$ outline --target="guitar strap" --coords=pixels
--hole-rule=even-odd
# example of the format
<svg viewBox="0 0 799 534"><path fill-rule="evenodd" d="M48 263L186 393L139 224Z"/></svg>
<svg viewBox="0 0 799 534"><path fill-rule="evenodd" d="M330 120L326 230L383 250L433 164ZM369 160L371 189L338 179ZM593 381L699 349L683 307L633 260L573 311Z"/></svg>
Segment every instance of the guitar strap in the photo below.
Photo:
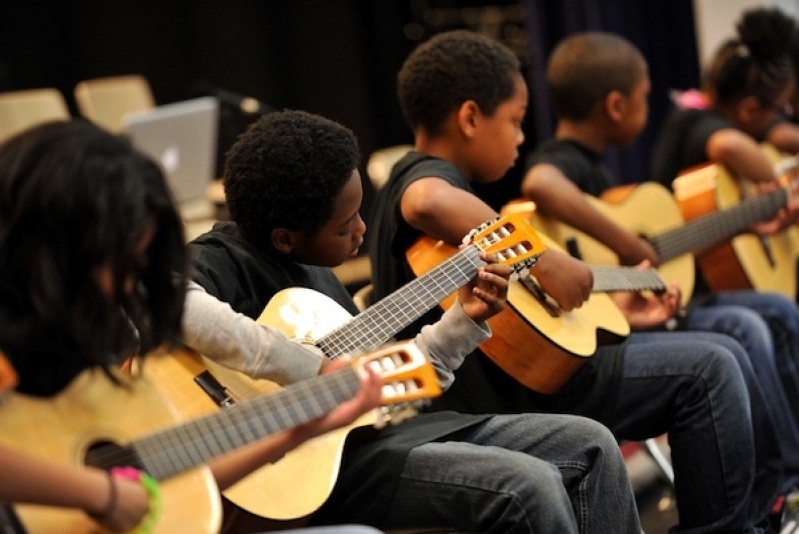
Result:
<svg viewBox="0 0 799 534"><path fill-rule="evenodd" d="M12 508L8 505L0 505L0 534L25 534L25 530L19 519Z"/></svg>

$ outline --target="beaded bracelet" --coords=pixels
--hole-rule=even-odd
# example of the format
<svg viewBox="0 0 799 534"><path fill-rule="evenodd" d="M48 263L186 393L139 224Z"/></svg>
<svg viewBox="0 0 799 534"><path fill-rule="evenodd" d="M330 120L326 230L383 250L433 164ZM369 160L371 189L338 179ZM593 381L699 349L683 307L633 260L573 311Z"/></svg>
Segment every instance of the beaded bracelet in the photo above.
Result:
<svg viewBox="0 0 799 534"><path fill-rule="evenodd" d="M161 514L163 503L162 496L157 481L148 474L133 467L115 467L110 470L110 475L140 482L150 496L150 509L147 515L137 527L134 531L138 534L151 534Z"/></svg>

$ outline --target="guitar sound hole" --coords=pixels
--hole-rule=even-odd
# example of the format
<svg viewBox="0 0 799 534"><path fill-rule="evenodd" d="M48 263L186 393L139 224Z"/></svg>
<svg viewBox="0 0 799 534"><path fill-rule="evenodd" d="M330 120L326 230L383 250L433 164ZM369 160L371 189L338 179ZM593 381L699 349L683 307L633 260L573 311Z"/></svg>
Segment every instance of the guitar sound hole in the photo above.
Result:
<svg viewBox="0 0 799 534"><path fill-rule="evenodd" d="M582 256L577 239L573 238L566 239L566 247L569 254L574 258L582 260Z"/></svg>
<svg viewBox="0 0 799 534"><path fill-rule="evenodd" d="M89 466L96 467L105 470L109 470L113 467L120 466L129 466L141 469L142 465L131 449L108 440L98 440L88 447L84 456L84 463Z"/></svg>

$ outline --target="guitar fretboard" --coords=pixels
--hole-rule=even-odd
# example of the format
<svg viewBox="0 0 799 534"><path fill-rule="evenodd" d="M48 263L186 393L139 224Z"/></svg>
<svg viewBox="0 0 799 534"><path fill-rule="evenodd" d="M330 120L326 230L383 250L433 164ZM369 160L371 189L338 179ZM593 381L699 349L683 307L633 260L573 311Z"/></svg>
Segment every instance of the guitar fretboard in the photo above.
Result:
<svg viewBox="0 0 799 534"><path fill-rule="evenodd" d="M474 277L484 263L479 257L480 249L475 245L470 245L424 274L380 300L343 325L317 340L316 345L330 357L335 357L345 354L362 352L385 343L394 335L412 323Z"/></svg>
<svg viewBox="0 0 799 534"><path fill-rule="evenodd" d="M688 222L683 226L649 238L650 242L664 263L684 254L698 251L706 247L727 241L744 231L754 223L772 218L788 201L788 191L781 188L742 201L733 207L702 216Z"/></svg>
<svg viewBox="0 0 799 534"><path fill-rule="evenodd" d="M215 457L239 447L282 430L288 429L321 416L356 394L360 382L357 372L349 367L336 372L296 383L278 392L246 401L170 429L145 436L130 443L131 448L147 472L159 481L202 464Z"/></svg>
<svg viewBox="0 0 799 534"><path fill-rule="evenodd" d="M591 266L591 270L594 278L594 284L591 292L606 293L625 291L640 291L644 290L663 291L667 289L666 285L654 269L643 270L633 267L601 266Z"/></svg>

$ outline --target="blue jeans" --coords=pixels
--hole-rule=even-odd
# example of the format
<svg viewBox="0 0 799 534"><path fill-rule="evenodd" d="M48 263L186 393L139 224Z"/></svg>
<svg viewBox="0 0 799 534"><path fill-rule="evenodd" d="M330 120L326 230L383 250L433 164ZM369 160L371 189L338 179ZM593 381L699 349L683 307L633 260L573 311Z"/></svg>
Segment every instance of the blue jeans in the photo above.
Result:
<svg viewBox="0 0 799 534"><path fill-rule="evenodd" d="M745 349L765 399L767 408L775 426L785 465L785 478L781 489L786 493L799 484L799 310L795 302L780 294L749 291L730 291L714 295L693 310L688 319L687 329L724 333L736 339Z"/></svg>
<svg viewBox="0 0 799 534"><path fill-rule="evenodd" d="M574 533L591 534L639 534L641 530L633 493L622 456L614 438L607 428L590 419L574 416L539 414L498 415L469 430L455 441L433 442L413 448L409 454L383 529L393 529L414 526L451 526L460 532L562 534Z"/></svg>
<svg viewBox="0 0 799 534"><path fill-rule="evenodd" d="M632 334L624 357L623 378L615 411L605 422L620 439L640 440L667 432L671 450L680 523L673 531L694 534L716 532L760 532L758 525L764 524L778 491L782 467L771 424L750 366L741 366L740 361L749 361L741 346L730 337L719 334L700 332L653 332ZM750 398L747 389L753 385L755 394Z"/></svg>
<svg viewBox="0 0 799 534"><path fill-rule="evenodd" d="M517 380L500 370L488 357L467 359L458 371L455 383L433 406L438 409L457 409L472 413L558 412L589 416L608 426L618 439L638 441L668 433L672 454L680 522L672 532L696 534L728 532L761 533L780 488L783 467L781 454L764 399L747 354L737 341L726 335L707 332L649 332L633 334L624 345L599 349L556 395L542 395L524 387Z"/></svg>

